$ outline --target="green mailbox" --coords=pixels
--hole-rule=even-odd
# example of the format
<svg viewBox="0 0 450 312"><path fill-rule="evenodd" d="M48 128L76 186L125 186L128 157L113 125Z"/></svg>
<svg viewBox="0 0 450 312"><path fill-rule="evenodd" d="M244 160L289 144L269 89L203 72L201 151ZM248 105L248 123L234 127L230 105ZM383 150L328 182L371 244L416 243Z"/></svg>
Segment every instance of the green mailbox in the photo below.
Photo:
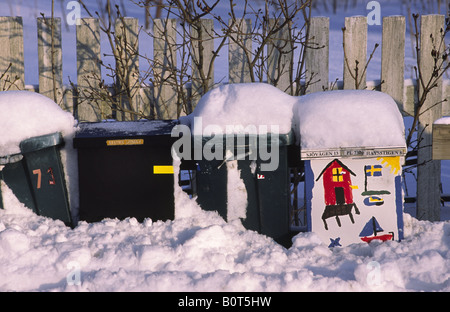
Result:
<svg viewBox="0 0 450 312"><path fill-rule="evenodd" d="M294 145L295 141L293 132L286 134L277 134L275 140L265 138L262 141L259 135L247 135L241 145L235 143L232 153L225 148L226 141L234 140L239 143L238 136L228 136L224 141L224 159L214 159L210 160L204 159L197 161L196 185L197 189L197 201L204 210L215 210L226 220L230 221L236 217L240 218L245 228L268 236L284 246L289 246L291 242L290 219L290 157L295 150ZM252 142L258 142L258 149L278 149L278 165L272 170L261 170L270 160L263 160L255 148L251 151ZM246 198L246 212L233 212L233 201L240 196L235 188L240 179L242 183L243 193ZM239 173L238 180L229 177L235 175L234 170ZM207 144L208 138L202 138L203 144ZM217 143L215 148L221 148ZM226 164L235 161L232 165Z"/></svg>
<svg viewBox="0 0 450 312"><path fill-rule="evenodd" d="M12 191L19 200L21 202L27 207L37 214L37 211L33 195L28 183L27 174L26 170L23 164L23 156L20 154L16 154L12 155L8 155L0 157L0 179L3 180ZM4 208L3 206L2 193L0 189L0 208Z"/></svg>
<svg viewBox="0 0 450 312"><path fill-rule="evenodd" d="M55 133L33 137L20 142L20 147L21 153L2 157L3 167L1 171L1 177L4 181L11 189L19 201L39 215L61 220L68 226L72 226L72 222L66 186L64 170L61 162L60 149L64 142L61 133Z"/></svg>
<svg viewBox="0 0 450 312"><path fill-rule="evenodd" d="M290 221L290 166L288 156L295 146L293 126L293 114L297 99L284 92L276 87L266 83L237 83L220 85L203 95L192 113L182 121L190 126L194 144L194 159L198 161L197 184L197 199L201 207L206 210L215 210L228 221L240 219L246 228L268 236L285 246L291 244Z"/></svg>

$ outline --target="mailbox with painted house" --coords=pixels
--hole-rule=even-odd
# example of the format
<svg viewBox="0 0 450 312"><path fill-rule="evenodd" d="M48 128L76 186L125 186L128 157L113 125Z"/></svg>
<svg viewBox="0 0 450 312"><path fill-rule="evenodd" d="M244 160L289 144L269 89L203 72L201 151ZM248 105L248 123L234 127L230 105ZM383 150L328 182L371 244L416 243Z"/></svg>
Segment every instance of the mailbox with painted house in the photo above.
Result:
<svg viewBox="0 0 450 312"><path fill-rule="evenodd" d="M403 198L401 173L406 151L403 120L395 102L391 97L381 92L360 90L342 90L309 94L300 98L296 116L300 139L301 157L305 164L305 195L308 230L317 233L330 247L347 245L359 242L369 242L373 240L401 240L403 236Z"/></svg>

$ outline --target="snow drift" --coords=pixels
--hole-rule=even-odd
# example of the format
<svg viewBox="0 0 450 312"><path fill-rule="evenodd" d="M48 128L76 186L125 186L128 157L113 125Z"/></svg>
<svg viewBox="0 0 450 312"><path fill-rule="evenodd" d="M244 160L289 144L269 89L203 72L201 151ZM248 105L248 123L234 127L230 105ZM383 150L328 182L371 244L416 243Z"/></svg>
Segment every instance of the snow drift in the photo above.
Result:
<svg viewBox="0 0 450 312"><path fill-rule="evenodd" d="M139 224L133 217L123 220L106 219L97 223L80 222L72 231L61 222L38 216L18 203L10 191L6 188L6 209L0 211L0 291L247 291L450 291L450 224L446 222L424 222L405 215L405 230L409 233L403 242L390 241L356 244L346 247L328 248L315 233L301 233L294 237L292 247L287 250L267 237L245 229L238 220L227 223L214 212L203 211L187 195L178 199L178 204L186 208L176 220L163 222L148 219Z"/></svg>

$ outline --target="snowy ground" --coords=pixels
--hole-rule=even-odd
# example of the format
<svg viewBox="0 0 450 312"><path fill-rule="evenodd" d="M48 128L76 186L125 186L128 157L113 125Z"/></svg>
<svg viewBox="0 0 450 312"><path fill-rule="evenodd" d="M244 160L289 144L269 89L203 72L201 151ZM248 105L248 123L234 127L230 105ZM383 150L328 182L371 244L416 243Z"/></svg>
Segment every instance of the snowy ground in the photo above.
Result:
<svg viewBox="0 0 450 312"><path fill-rule="evenodd" d="M293 238L293 246L287 250L267 237L244 229L239 220L227 223L214 212L202 211L194 202L179 194L179 204L183 205L184 215L173 221L146 221L139 224L133 217L122 221L107 219L97 223L81 223L74 229L67 228L62 222L38 216L19 203L9 190L2 186L6 209L0 211L0 291L271 291L275 292L294 291L450 291L450 222L421 222L405 213L405 240L401 242L391 241L383 243L358 244L330 249L313 233L300 233Z"/></svg>

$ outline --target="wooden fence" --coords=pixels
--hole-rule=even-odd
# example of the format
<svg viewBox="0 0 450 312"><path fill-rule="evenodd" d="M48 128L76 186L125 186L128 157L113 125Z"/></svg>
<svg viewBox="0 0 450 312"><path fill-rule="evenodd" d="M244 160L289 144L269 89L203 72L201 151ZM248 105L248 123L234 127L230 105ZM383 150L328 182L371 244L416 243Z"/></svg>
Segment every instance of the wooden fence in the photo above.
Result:
<svg viewBox="0 0 450 312"><path fill-rule="evenodd" d="M8 73L0 81L2 87L11 82L11 77L15 77L12 89L29 89L53 98L66 110L73 112L74 116L81 122L101 120L112 113L107 105L95 105L83 99L84 91L88 89L93 77L102 77L99 20L92 18L83 18L76 29L77 69L77 91L62 83L61 19L38 18L38 42L39 86L26 87L24 81L24 54L22 17L0 17L0 74L8 69ZM139 58L128 59L129 79L125 82L133 86L134 108L155 119L176 119L180 114L180 109L176 103L180 92L164 79L169 71L164 65L173 56L171 46L176 43L176 20L155 20L153 31L155 35L153 46L154 67L153 72L163 78L153 80L152 86L136 84L139 74ZM440 202L439 186L440 182L440 161L432 161L431 152L431 123L442 115L450 115L450 85L441 79L429 95L420 118L420 129L424 134L418 154L418 166L417 206L419 219L439 220ZM391 16L383 18L381 48L382 52L380 80L374 84L378 89L392 96L405 116L414 115L418 100L416 94L417 82L408 83L404 78L405 62L405 16ZM361 75L359 84L355 84L355 80L352 76L352 66L345 66L342 60L343 80L338 85L329 82L329 18L323 17L311 18L309 37L322 49L306 49L305 54L306 81L313 75L316 82L308 87L305 93L321 91L325 88L362 89L368 85L373 86L374 82L367 82L365 75ZM343 39L349 64L365 64L368 58L367 51L367 17L360 16L345 18L345 31ZM421 19L420 55L424 77L430 77L433 72L431 53L432 46L430 33L437 39L445 23L444 15L423 15ZM293 53L281 54L275 39L272 44L274 48L268 48L268 82L277 81L277 87L286 91L292 82L287 71L271 70L282 67L292 61ZM250 82L251 80L243 50L237 43L229 41L228 45L229 65L229 83ZM139 27L136 18L125 18L121 29L116 22L116 36L121 35L128 38L128 46L137 50ZM213 56L214 42L209 36L210 32L203 31L200 39L204 42L202 59L204 69ZM190 108L194 107L203 91L193 81L189 90L181 90L189 95ZM212 20L202 20L203 28L214 27ZM244 20L240 25L244 29L251 29L251 21ZM253 42L245 38L240 38L250 50ZM286 38L286 33L280 31L278 40ZM214 71L212 67L208 79L214 80ZM55 25L52 40L51 23ZM208 73L198 73L193 70L192 76ZM176 65L174 60L170 66Z"/></svg>

